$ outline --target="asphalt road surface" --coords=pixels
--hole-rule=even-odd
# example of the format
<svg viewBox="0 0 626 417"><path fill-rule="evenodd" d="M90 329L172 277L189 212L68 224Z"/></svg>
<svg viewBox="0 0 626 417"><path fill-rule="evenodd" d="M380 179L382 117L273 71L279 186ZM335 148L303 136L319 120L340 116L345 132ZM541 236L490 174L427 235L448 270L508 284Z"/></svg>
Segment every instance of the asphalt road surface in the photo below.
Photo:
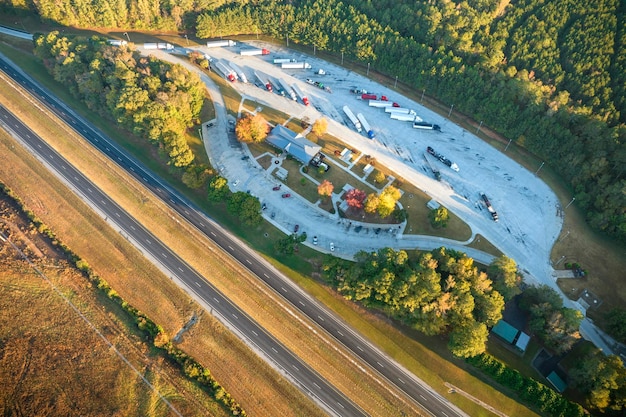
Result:
<svg viewBox="0 0 626 417"><path fill-rule="evenodd" d="M461 416L465 414L431 388L358 335L340 319L298 289L285 277L257 256L252 251L210 219L190 202L154 176L137 161L127 156L124 151L28 77L0 58L0 68L34 95L59 117L124 169L134 176L166 203L293 305L369 365L374 370L435 416ZM159 262L184 282L188 289L205 301L207 305L250 343L284 371L301 389L320 403L331 413L343 416L359 416L367 415L285 348L268 335L255 323L147 231L90 183L33 133L7 112L3 112L2 118L8 127L16 133L43 159L92 204L126 233L129 238L149 252L151 257Z"/></svg>

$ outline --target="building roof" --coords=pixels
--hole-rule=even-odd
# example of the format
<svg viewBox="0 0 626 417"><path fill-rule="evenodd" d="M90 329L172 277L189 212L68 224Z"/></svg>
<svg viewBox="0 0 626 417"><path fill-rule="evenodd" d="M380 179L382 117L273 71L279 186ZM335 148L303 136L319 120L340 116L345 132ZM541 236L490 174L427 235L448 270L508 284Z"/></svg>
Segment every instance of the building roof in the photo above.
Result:
<svg viewBox="0 0 626 417"><path fill-rule="evenodd" d="M314 143L308 140L302 136L288 129L281 125L277 125L272 130L266 139L267 142L276 147L288 153L301 162L308 164L310 161L322 148Z"/></svg>
<svg viewBox="0 0 626 417"><path fill-rule="evenodd" d="M517 340L515 344L515 346L523 352L525 352L530 340L530 336L524 332L520 332L520 333Z"/></svg>
<svg viewBox="0 0 626 417"><path fill-rule="evenodd" d="M513 343L519 331L519 330L515 328L503 320L500 320L492 329L492 333L494 333L509 343Z"/></svg>
<svg viewBox="0 0 626 417"><path fill-rule="evenodd" d="M552 371L546 378L555 388L559 393L563 392L567 387L567 385L565 381L554 371Z"/></svg>

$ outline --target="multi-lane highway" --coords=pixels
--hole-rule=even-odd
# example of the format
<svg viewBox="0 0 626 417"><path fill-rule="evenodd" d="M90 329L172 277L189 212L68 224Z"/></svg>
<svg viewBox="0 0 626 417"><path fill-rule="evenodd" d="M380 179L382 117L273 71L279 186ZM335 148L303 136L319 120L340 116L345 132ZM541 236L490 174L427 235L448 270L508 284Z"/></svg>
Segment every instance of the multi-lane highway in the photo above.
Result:
<svg viewBox="0 0 626 417"><path fill-rule="evenodd" d="M191 202L164 183L100 132L60 102L51 94L8 62L4 57L0 57L0 69L28 90L41 102L97 148L150 189L169 206L197 228L299 310L364 361L374 370L435 416L461 416L465 414L417 378L358 335L339 318L298 289L285 277L205 215ZM104 214L153 257L174 274L224 320L244 336L247 342L251 343L292 378L301 389L320 403L330 413L343 416L361 416L366 414L269 335L166 247L65 161L32 132L3 108L0 119L42 159Z"/></svg>

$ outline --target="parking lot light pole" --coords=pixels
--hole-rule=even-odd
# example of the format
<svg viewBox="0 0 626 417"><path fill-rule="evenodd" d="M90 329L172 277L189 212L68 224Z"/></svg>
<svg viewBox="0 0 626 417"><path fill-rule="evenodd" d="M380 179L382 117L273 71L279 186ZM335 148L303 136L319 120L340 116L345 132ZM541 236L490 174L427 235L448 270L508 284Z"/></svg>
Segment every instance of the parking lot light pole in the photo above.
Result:
<svg viewBox="0 0 626 417"><path fill-rule="evenodd" d="M571 201L566 205L565 209L566 209L575 201L575 197L573 197Z"/></svg>
<svg viewBox="0 0 626 417"><path fill-rule="evenodd" d="M130 42L130 38L127 32L124 32L123 35L125 35L127 37L128 41L129 42Z"/></svg>
<svg viewBox="0 0 626 417"><path fill-rule="evenodd" d="M368 61L367 68L367 74L365 75L369 76L370 64Z"/></svg>
<svg viewBox="0 0 626 417"><path fill-rule="evenodd" d="M480 123L476 131L476 134L478 134L483 124L483 121L480 121Z"/></svg>
<svg viewBox="0 0 626 417"><path fill-rule="evenodd" d="M394 88L398 87L397 86L398 76L396 76L395 79Z"/></svg>
<svg viewBox="0 0 626 417"><path fill-rule="evenodd" d="M450 117L454 107L454 104L452 104L449 111L448 115L448 119Z"/></svg>
<svg viewBox="0 0 626 417"><path fill-rule="evenodd" d="M504 152L506 152L512 141L512 138L511 138L506 146L504 150Z"/></svg>
<svg viewBox="0 0 626 417"><path fill-rule="evenodd" d="M544 162L543 161L535 173L536 176L538 173L544 165L546 163Z"/></svg>
<svg viewBox="0 0 626 417"><path fill-rule="evenodd" d="M421 103L423 103L425 93L425 89L423 89L423 92L421 98Z"/></svg>

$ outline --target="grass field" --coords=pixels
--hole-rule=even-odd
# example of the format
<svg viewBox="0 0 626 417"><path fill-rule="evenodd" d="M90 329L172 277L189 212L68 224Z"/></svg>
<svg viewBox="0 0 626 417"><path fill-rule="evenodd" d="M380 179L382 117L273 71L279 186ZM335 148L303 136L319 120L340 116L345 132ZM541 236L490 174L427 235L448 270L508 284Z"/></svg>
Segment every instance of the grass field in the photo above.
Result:
<svg viewBox="0 0 626 417"><path fill-rule="evenodd" d="M0 346L0 408L4 415L74 415L91 416L114 415L175 416L175 412L159 399L159 394L167 399L177 411L186 416L225 416L230 415L204 392L188 381L162 357L153 354L128 316L116 305L91 286L83 276L58 253L56 248L29 226L27 220L0 195L0 227L13 243L26 252L36 267L46 276L46 281L19 257L12 247L6 244L0 245L0 339L4 341ZM112 349L91 326L95 327L156 389L151 389ZM89 324L53 289L52 284L89 320Z"/></svg>

